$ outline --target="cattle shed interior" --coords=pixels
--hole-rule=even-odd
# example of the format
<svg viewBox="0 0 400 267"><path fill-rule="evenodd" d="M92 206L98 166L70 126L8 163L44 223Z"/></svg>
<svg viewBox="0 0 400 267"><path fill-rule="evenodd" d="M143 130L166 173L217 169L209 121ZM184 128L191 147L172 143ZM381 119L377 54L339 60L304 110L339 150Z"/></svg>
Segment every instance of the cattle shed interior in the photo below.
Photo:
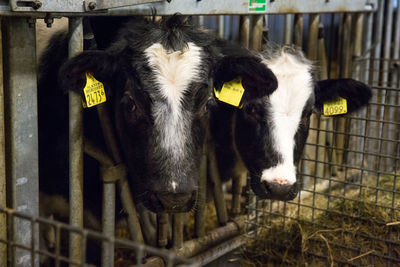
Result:
<svg viewBox="0 0 400 267"><path fill-rule="evenodd" d="M0 266L90 266L86 256L92 253L93 243L101 248L95 256L101 266L357 266L400 266L400 13L400 0L227 0L223 1L201 0L142 0L102 1L0 0L0 235ZM105 104L96 106L105 139L104 149L83 138L82 103L81 94L69 92L69 201L56 199L67 206L68 219L60 222L38 210L47 204L39 201L39 182L37 74L39 56L52 33L64 27L69 31L69 58L84 50L83 42L94 38L88 29L86 19L97 16L169 16L178 13L188 17L188 23L204 28L223 39L232 40L246 48L257 51L268 49L267 43L298 46L315 66L315 79L353 78L369 85L373 94L368 106L350 114L339 116L326 116L315 110L311 116L310 130L296 176L301 179L300 191L293 200L284 201L259 199L250 189L250 180L247 176L233 177L228 183L222 183L216 160L213 141L208 135L204 143L199 171L198 200L193 211L186 213L152 213L134 203L127 181L127 175ZM94 229L84 226L83 192L92 188L81 188L84 152L99 162L103 191L101 229ZM115 208L117 201L122 203L124 214L123 223L115 223L120 211Z"/></svg>

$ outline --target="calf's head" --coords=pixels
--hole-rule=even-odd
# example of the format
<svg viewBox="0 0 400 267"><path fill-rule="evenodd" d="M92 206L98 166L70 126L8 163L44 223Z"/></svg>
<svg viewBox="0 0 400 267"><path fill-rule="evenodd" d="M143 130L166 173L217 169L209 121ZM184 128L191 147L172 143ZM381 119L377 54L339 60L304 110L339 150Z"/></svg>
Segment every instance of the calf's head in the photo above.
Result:
<svg viewBox="0 0 400 267"><path fill-rule="evenodd" d="M270 93L244 102L241 109L232 108L223 103L218 103L219 107L213 110L211 117L211 127L215 129L219 128L221 124L221 117L225 116L224 121L231 120L230 125L223 126L232 129L228 132L231 137L235 161L233 170L237 170L239 165L248 169L251 179L251 186L256 195L262 198L285 200L293 199L297 194L299 187L298 175L296 173L296 167L300 159L307 138L311 114L314 108L321 110L324 102L341 97L346 99L348 113L353 111L367 104L371 96L371 91L366 85L351 79L342 79L319 81L314 81L312 74L312 64L303 56L301 52L288 47L275 51L263 56L262 61L272 72L276 78L278 84L277 88ZM224 160L219 160L220 169L224 169L222 165ZM257 81L256 72L251 80ZM235 173L228 172L224 175L235 175ZM218 148L216 148L218 158Z"/></svg>
<svg viewBox="0 0 400 267"><path fill-rule="evenodd" d="M120 145L129 173L130 182L135 198L152 211L183 212L192 208L196 200L198 176L202 144L205 132L206 104L211 95L211 69L213 64L212 37L184 23L179 17L174 17L158 22L135 20L126 24L109 47L103 51L86 51L68 61L60 70L60 83L63 88L82 90L84 83L85 72L92 72L95 78L104 83L107 96L107 104L111 107Z"/></svg>

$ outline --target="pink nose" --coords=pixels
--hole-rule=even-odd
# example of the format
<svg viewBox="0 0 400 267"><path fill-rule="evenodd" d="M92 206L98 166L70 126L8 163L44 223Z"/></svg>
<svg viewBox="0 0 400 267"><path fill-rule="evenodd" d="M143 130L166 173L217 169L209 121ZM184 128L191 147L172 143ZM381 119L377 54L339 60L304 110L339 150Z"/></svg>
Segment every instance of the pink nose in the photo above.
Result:
<svg viewBox="0 0 400 267"><path fill-rule="evenodd" d="M284 185L288 183L289 182L285 179L279 178L274 178L274 181L279 184L282 185Z"/></svg>

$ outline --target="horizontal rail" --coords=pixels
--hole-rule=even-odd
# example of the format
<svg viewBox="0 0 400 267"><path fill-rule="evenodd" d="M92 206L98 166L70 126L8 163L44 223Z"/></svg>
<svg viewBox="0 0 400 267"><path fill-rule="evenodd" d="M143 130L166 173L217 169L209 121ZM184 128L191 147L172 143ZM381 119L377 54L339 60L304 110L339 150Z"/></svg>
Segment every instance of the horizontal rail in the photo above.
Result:
<svg viewBox="0 0 400 267"><path fill-rule="evenodd" d="M204 0L200 1L186 0L159 1L154 3L145 3L150 1L109 1L106 5L104 1L85 1L82 6L82 1L74 0L64 1L40 0L9 0L11 1L0 0L0 16L24 16L43 17L48 13L54 13L55 16L82 16L99 15L103 16L146 15L154 14L154 10L159 15L171 15L177 13L185 15L233 15L266 14L313 13L355 12L371 12L376 10L377 6L377 0L338 0L334 1L316 0L266 1L238 0L222 1ZM129 2L135 5L126 6ZM103 8L116 7L116 8L105 9Z"/></svg>

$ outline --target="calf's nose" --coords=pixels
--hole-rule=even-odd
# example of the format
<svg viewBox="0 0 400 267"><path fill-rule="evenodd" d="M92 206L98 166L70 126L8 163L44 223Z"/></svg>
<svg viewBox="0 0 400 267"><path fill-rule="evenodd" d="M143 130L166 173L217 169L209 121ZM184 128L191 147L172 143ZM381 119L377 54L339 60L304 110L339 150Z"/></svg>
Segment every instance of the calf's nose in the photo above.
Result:
<svg viewBox="0 0 400 267"><path fill-rule="evenodd" d="M194 191L190 193L178 193L164 192L156 193L156 196L161 203L166 212L184 212L188 211L192 208L195 201L196 192Z"/></svg>

